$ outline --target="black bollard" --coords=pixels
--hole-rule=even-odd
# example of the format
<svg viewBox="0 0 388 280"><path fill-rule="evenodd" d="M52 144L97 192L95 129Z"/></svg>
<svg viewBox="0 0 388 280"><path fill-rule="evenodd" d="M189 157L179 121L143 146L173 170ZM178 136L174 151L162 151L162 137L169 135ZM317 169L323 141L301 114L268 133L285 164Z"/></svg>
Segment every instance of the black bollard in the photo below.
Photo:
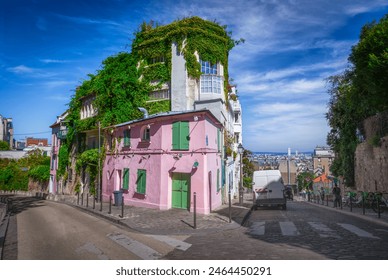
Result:
<svg viewBox="0 0 388 280"><path fill-rule="evenodd" d="M88 208L89 195L89 191L86 195L86 208Z"/></svg>
<svg viewBox="0 0 388 280"><path fill-rule="evenodd" d="M80 199L79 195L80 195L78 191L77 196L77 205L79 205L79 197Z"/></svg>
<svg viewBox="0 0 388 280"><path fill-rule="evenodd" d="M109 210L108 214L111 214L112 198L112 195L110 195L109 198Z"/></svg>
<svg viewBox="0 0 388 280"><path fill-rule="evenodd" d="M93 196L93 209L95 209L95 204L96 198L97 197Z"/></svg>
<svg viewBox="0 0 388 280"><path fill-rule="evenodd" d="M352 204L353 199L352 196L349 197L350 201L350 212L352 212L352 206L353 202Z"/></svg>
<svg viewBox="0 0 388 280"><path fill-rule="evenodd" d="M83 206L83 202L84 194L83 192L81 195L81 206Z"/></svg>
<svg viewBox="0 0 388 280"><path fill-rule="evenodd" d="M229 223L231 223L231 195L230 191L228 195L229 205Z"/></svg>
<svg viewBox="0 0 388 280"><path fill-rule="evenodd" d="M363 215L365 215L365 199L363 194L362 199L362 203Z"/></svg>
<svg viewBox="0 0 388 280"><path fill-rule="evenodd" d="M122 196L121 211L121 216L119 217L123 218L124 216L124 196Z"/></svg>

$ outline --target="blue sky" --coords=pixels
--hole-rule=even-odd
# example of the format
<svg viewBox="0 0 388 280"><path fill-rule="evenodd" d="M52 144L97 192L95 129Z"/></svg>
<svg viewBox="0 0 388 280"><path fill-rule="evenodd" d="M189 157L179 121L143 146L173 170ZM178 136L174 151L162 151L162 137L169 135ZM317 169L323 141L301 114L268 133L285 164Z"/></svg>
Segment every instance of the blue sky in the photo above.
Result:
<svg viewBox="0 0 388 280"><path fill-rule="evenodd" d="M197 16L227 25L234 39L244 38L246 42L232 49L229 58L229 73L237 87L243 110L243 146L251 151L286 152L289 147L294 151L311 151L318 145L325 145L328 128L325 114L329 98L325 79L344 70L352 46L357 43L360 30L363 25L374 20L379 21L382 16L388 12L388 0L340 0L336 1L306 0L263 0L259 1L237 0L232 1L226 0L161 0L139 1L113 0L0 0L0 115L13 118L15 138L22 141L27 136L51 139L49 126L56 120L56 116L65 111L75 88L87 78L87 74L96 72L105 58L123 51L129 51L133 35L143 21L153 20L163 25L184 17Z"/></svg>

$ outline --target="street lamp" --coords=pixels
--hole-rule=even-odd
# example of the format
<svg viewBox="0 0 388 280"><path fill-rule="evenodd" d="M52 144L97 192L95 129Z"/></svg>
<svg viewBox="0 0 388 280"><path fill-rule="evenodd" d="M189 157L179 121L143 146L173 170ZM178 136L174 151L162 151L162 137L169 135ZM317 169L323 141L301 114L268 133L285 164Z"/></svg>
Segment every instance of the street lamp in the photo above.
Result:
<svg viewBox="0 0 388 280"><path fill-rule="evenodd" d="M241 143L238 146L238 152L240 155L240 179L239 196L239 204L242 205L243 203L243 169L242 171L243 166L242 161L242 157L244 150L244 149Z"/></svg>

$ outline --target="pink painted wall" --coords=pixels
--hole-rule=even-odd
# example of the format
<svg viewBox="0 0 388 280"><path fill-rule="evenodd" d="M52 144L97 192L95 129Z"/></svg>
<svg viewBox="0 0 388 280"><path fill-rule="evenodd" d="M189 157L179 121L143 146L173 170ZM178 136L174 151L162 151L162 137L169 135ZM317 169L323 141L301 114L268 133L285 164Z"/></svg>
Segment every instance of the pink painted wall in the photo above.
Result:
<svg viewBox="0 0 388 280"><path fill-rule="evenodd" d="M52 180L51 185L52 183L52 189L50 190L49 191L54 194L58 193L57 192L57 182L56 175L58 166L58 162L59 158L58 157L60 145L60 141L58 141L57 134L53 132L52 135L51 144L52 142L52 150L50 162L50 180ZM55 154L55 161L53 161L54 157Z"/></svg>
<svg viewBox="0 0 388 280"><path fill-rule="evenodd" d="M129 184L129 190L124 192L125 204L141 207L149 207L164 210L172 208L172 174L177 173L189 173L191 177L191 188L190 211L193 211L193 194L196 193L198 213L208 214L210 210L221 206L221 187L217 192L217 172L219 168L220 176L219 180L221 185L221 155L218 151L217 136L217 128L214 117L207 111L174 115L166 117L151 118L130 124L131 130L131 148L123 148L123 131L128 128L128 124L114 128L112 136L116 144L116 149L113 151L108 148L103 170L103 196L106 201L114 190L119 190L122 185L122 177L124 168L129 168L130 175ZM189 121L190 131L190 142L188 151L178 151L172 150L172 123L176 121ZM146 194L142 195L136 193L136 182L138 169L146 169ZM145 143L140 141L142 128L150 124L150 143ZM192 167L196 160L199 164L197 168ZM198 116L198 120L194 122L194 115Z"/></svg>

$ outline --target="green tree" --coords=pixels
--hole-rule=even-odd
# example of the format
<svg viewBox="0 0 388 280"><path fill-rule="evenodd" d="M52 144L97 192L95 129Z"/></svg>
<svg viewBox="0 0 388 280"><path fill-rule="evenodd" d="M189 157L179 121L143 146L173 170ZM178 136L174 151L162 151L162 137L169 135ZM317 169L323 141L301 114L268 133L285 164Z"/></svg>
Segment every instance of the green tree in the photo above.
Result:
<svg viewBox="0 0 388 280"><path fill-rule="evenodd" d="M29 170L28 174L29 178L33 179L33 180L45 185L48 183L50 175L50 166L48 165L38 165Z"/></svg>
<svg viewBox="0 0 388 280"><path fill-rule="evenodd" d="M352 80L355 88L352 97L353 102L358 104L361 114L365 117L388 109L388 14L381 19L379 23L374 22L367 24L362 28L358 44L353 47L349 60L354 66L354 75Z"/></svg>
<svg viewBox="0 0 388 280"><path fill-rule="evenodd" d="M48 183L50 174L50 157L44 156L41 150L34 150L29 153L27 157L22 158L18 160L0 160L0 189L7 190L28 190L28 185L29 179L36 181L40 183L42 187L46 187Z"/></svg>
<svg viewBox="0 0 388 280"><path fill-rule="evenodd" d="M365 118L388 109L388 15L385 15L378 23L374 22L366 25L362 28L359 42L352 49L349 59L351 66L346 69L343 73L328 78L330 99L326 116L331 129L327 136L327 142L332 148L336 155L331 170L335 176L344 176L346 185L350 187L354 186L354 154L359 141L359 134L363 131L360 125Z"/></svg>
<svg viewBox="0 0 388 280"><path fill-rule="evenodd" d="M244 187L249 189L252 188L252 181L254 169L254 165L250 160L252 153L250 150L244 150L243 155L243 185Z"/></svg>
<svg viewBox="0 0 388 280"><path fill-rule="evenodd" d="M298 190L299 192L303 190L309 190L314 178L314 173L312 172L302 172L297 175Z"/></svg>
<svg viewBox="0 0 388 280"><path fill-rule="evenodd" d="M10 150L10 146L9 146L8 142L2 141L0 141L0 151L5 151Z"/></svg>
<svg viewBox="0 0 388 280"><path fill-rule="evenodd" d="M343 176L348 186L354 186L354 155L357 145L359 142L357 136L357 128L362 118L361 117L357 105L353 102L351 97L355 89L354 88L352 81L354 74L352 71L347 71L340 75L330 77L328 81L332 84L329 92L331 96L329 103L329 109L326 116L331 129L327 137L327 142L332 148L336 155L331 167L331 172L336 176Z"/></svg>

